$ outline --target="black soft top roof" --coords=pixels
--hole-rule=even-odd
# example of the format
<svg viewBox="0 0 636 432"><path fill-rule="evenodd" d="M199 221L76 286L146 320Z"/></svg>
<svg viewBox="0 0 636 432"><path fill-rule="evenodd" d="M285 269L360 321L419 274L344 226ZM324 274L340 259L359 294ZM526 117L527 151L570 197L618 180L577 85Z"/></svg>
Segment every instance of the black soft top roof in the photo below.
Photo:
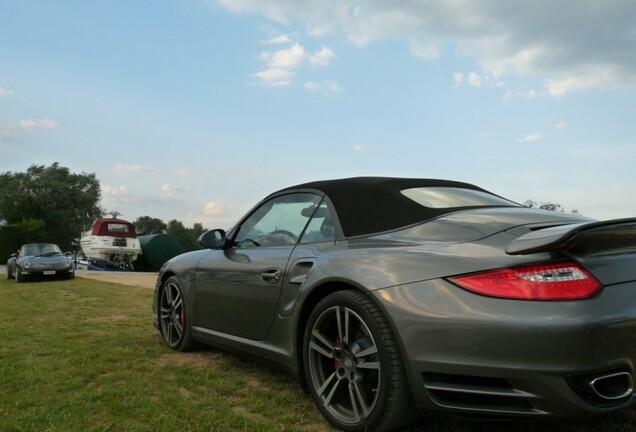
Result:
<svg viewBox="0 0 636 432"><path fill-rule="evenodd" d="M430 208L422 206L401 193L405 189L421 187L449 187L469 189L491 193L472 184L447 180L381 177L355 177L342 179L311 182L298 185L283 189L285 191L308 189L320 191L329 197L334 206L344 234L347 237L362 235L392 230L425 221L440 215L467 208Z"/></svg>

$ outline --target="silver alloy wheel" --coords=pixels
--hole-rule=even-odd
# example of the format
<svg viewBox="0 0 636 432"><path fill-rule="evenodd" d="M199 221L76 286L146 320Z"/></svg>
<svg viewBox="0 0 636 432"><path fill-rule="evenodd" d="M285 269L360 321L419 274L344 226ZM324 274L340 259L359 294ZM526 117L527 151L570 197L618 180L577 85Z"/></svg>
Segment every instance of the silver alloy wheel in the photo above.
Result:
<svg viewBox="0 0 636 432"><path fill-rule="evenodd" d="M170 282L165 284L161 293L159 308L159 319L161 328L161 332L167 344L173 348L179 345L182 340L184 332L184 324L185 318L184 313L183 300L179 286L175 283Z"/></svg>
<svg viewBox="0 0 636 432"><path fill-rule="evenodd" d="M381 381L381 367L378 357L378 349L371 333L363 319L352 309L342 306L333 306L322 312L313 325L308 347L308 357L309 377L317 395L324 407L333 418L346 425L361 424L371 413L377 403Z"/></svg>

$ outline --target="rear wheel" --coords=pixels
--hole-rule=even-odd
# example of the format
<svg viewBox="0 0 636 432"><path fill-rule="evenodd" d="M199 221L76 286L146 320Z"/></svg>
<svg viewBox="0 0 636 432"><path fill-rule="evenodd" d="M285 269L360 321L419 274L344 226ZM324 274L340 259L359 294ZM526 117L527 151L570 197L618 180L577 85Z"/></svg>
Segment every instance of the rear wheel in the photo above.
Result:
<svg viewBox="0 0 636 432"><path fill-rule="evenodd" d="M309 389L318 408L329 422L339 429L351 431L355 430L384 431L395 429L409 420L412 409L412 400L399 350L391 329L386 319L375 303L364 294L356 291L340 291L327 296L312 311L305 332L303 348L305 374Z"/></svg>
<svg viewBox="0 0 636 432"><path fill-rule="evenodd" d="M159 301L158 313L161 333L167 345L178 351L188 351L195 347L195 343L192 337L190 319L189 308L184 291L179 280L174 276L167 279L162 286Z"/></svg>

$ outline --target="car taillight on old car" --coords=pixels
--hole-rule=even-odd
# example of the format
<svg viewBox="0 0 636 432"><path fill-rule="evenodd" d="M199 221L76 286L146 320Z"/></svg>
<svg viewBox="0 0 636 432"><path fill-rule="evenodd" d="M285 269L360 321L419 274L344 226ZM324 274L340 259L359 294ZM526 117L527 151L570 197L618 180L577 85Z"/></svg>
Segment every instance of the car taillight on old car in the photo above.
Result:
<svg viewBox="0 0 636 432"><path fill-rule="evenodd" d="M598 280L586 269L577 263L569 262L559 262L555 263L537 264L505 268L458 276L449 278L450 281L463 288L476 293L488 296L511 299L540 300L571 300L588 298L596 294L602 286Z"/></svg>

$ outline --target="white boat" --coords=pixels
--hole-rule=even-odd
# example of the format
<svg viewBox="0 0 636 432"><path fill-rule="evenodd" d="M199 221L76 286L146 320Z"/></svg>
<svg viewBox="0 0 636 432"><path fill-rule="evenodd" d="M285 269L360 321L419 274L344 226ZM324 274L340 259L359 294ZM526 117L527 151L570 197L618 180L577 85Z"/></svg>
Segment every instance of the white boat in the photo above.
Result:
<svg viewBox="0 0 636 432"><path fill-rule="evenodd" d="M84 256L89 260L96 260L111 266L132 269L133 263L142 252L140 244L133 224L125 220L114 218L98 218L93 224L91 230L84 233L80 240L80 245Z"/></svg>

